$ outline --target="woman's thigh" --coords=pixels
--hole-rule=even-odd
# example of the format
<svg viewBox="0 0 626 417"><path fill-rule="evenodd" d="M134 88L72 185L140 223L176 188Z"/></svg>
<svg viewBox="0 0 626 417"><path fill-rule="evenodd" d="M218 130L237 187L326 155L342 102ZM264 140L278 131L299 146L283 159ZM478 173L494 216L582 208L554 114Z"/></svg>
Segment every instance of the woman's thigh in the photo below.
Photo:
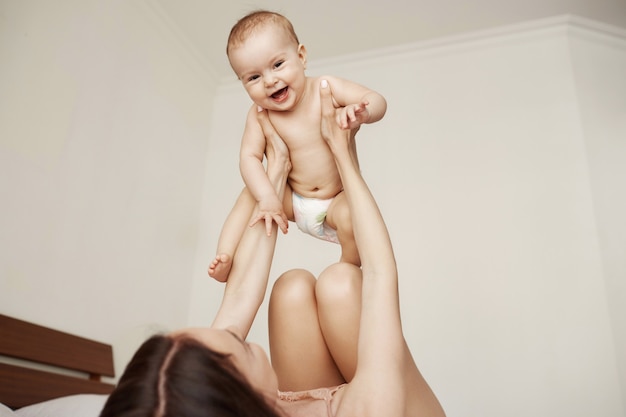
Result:
<svg viewBox="0 0 626 417"><path fill-rule="evenodd" d="M351 381L356 371L357 361L357 352L361 310L362 274L361 269L350 263L337 263L327 268L320 274L316 287L316 295L320 325L327 346L335 363L346 381Z"/></svg>
<svg viewBox="0 0 626 417"><path fill-rule="evenodd" d="M270 297L269 318L270 351L273 366L278 376L279 388L284 391L298 391L338 385L345 382L330 353L320 326L315 290L316 278L306 270L293 270L285 273L275 283Z"/></svg>

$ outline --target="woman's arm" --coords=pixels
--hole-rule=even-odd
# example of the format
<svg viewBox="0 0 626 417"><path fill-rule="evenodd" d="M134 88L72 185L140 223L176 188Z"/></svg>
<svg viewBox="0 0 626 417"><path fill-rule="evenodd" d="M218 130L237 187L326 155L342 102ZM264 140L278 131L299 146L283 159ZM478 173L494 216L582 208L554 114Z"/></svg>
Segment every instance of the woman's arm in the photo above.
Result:
<svg viewBox="0 0 626 417"><path fill-rule="evenodd" d="M336 110L331 107L332 97L330 86L323 81L320 91L322 102L322 135L326 140L334 156L342 181L352 217L355 239L362 259L363 281L363 298L361 339L367 340L367 346L383 340L386 347L392 342L400 342L402 338L400 319L397 272L395 258L387 229L376 202L361 175L354 153L354 148L351 144L354 139L355 132L348 133L339 129L336 124L331 123ZM392 337L390 341L385 338L386 333ZM397 350L402 348L401 343L397 343ZM362 354L367 354L370 349L366 349ZM362 325L366 322L367 326Z"/></svg>
<svg viewBox="0 0 626 417"><path fill-rule="evenodd" d="M246 229L233 259L233 265L224 292L222 303L211 327L223 328L234 326L239 330L244 338L248 333L258 309L264 298L277 237L276 226L270 219L269 226L272 232L269 237L266 232L266 224L258 223ZM291 164L289 158L288 149L269 121L266 111L261 111L257 116L265 135L267 143L266 154L268 162L267 167L267 176L273 188L281 200L284 193L288 174L291 169ZM258 205L252 217L256 219L258 212Z"/></svg>
<svg viewBox="0 0 626 417"><path fill-rule="evenodd" d="M323 80L320 90L322 104L322 135L326 140L335 158L351 213L355 239L361 256L363 273L361 319L359 329L356 375L346 389L338 410L338 415L346 415L400 417L405 416L407 403L405 377L406 353L400 318L397 271L393 250L386 226L376 203L359 170L352 144L355 132L344 131L336 124L330 86Z"/></svg>
<svg viewBox="0 0 626 417"><path fill-rule="evenodd" d="M360 173L353 142L356 131L348 132L337 126L330 87L323 81L320 89L322 112L321 132L333 154L341 177L352 218L355 239L362 261L362 298L357 353L357 369L354 377L345 391L338 407L337 416L357 416L362 417L377 416L395 417L416 416L442 417L446 416L437 399L417 368L404 339L400 316L397 269L389 234L377 204Z"/></svg>

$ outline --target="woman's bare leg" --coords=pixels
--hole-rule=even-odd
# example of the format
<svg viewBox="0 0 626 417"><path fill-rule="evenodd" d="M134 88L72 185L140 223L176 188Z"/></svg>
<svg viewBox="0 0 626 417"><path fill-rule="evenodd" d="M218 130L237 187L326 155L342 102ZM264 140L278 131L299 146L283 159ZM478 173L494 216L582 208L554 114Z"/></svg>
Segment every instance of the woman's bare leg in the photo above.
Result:
<svg viewBox="0 0 626 417"><path fill-rule="evenodd" d="M328 349L320 327L315 291L316 280L312 274L304 270L292 270L283 274L274 285L270 299L269 312L269 333L272 364L278 376L279 388L284 391L298 391L339 385L345 382Z"/></svg>
<svg viewBox="0 0 626 417"><path fill-rule="evenodd" d="M351 381L355 374L357 362L357 349L361 307L362 274L360 268L352 264L346 263L339 263L326 268L319 276L316 286L316 296L318 307L318 315L325 342L336 364L346 381Z"/></svg>

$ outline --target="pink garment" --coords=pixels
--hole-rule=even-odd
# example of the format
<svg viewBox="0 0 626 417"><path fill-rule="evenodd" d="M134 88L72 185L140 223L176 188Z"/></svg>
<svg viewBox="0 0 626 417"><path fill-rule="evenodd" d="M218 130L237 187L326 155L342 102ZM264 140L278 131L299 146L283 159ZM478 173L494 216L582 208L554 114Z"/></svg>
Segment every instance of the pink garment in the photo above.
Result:
<svg viewBox="0 0 626 417"><path fill-rule="evenodd" d="M288 402L292 403L296 406L291 410L296 412L290 415L295 417L304 416L310 417L315 416L321 416L325 408L327 417L333 417L331 405L334 394L342 388L346 386L345 384L335 387L327 388L320 388L306 391L288 392L283 392L279 391L279 399Z"/></svg>

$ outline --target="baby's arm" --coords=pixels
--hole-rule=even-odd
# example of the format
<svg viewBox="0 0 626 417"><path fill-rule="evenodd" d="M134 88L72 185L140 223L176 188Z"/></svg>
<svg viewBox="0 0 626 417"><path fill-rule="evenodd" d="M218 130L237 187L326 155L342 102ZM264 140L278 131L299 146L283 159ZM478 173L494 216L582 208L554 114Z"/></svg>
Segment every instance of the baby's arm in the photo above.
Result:
<svg viewBox="0 0 626 417"><path fill-rule="evenodd" d="M288 225L288 220L283 208L282 203L267 176L262 163L266 146L265 137L257 119L258 108L254 105L248 113L240 151L240 169L242 177L247 187L259 205L258 214L251 219L250 227L261 220L265 221L267 235L270 235L273 220L277 223L283 233L287 233Z"/></svg>
<svg viewBox="0 0 626 417"><path fill-rule="evenodd" d="M339 126L344 129L352 129L356 128L362 124L367 124L376 122L382 119L386 113L387 105L385 98L377 92L354 82L336 77L328 76L320 77L328 80L332 85L338 87L333 87L334 100L340 108L337 111L337 121Z"/></svg>

